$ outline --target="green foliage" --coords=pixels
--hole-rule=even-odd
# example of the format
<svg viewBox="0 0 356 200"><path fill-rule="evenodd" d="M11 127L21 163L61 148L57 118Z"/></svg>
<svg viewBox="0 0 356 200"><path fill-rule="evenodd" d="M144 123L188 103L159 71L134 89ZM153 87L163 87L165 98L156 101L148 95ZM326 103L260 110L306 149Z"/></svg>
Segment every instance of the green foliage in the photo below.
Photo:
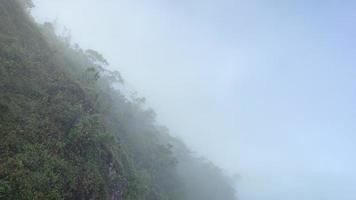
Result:
<svg viewBox="0 0 356 200"><path fill-rule="evenodd" d="M200 200L234 199L233 189L223 174L212 165L191 155L186 147L178 140L169 136L167 129L156 125L154 110L144 108L145 99L136 96L131 100L119 90L115 89L117 85L124 86L124 82L119 72L114 72L104 69L108 63L101 54L93 50L83 50L76 46L72 47L68 36L57 36L53 25L49 23L41 25L35 24L26 14L23 7L31 7L31 1L0 1L0 159L0 199L95 199L156 200Z"/></svg>

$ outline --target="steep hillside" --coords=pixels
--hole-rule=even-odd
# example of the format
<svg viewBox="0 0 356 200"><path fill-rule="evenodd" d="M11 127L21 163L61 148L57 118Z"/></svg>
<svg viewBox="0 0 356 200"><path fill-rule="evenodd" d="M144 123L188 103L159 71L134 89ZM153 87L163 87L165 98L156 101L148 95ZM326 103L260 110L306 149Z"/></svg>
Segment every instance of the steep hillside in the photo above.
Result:
<svg viewBox="0 0 356 200"><path fill-rule="evenodd" d="M149 109L144 109L144 99L133 95L129 98L117 88L124 88L124 82L119 72L114 72L104 69L108 64L104 57L94 50L84 50L70 44L68 38L55 35L53 24L47 23L40 25L35 23L26 12L31 1L0 0L0 179L0 199L118 199L153 200L166 199L209 200L234 199L234 191L229 181L220 170L207 161L193 157L184 144L177 139L170 136L166 128L158 126L155 120L155 113Z"/></svg>

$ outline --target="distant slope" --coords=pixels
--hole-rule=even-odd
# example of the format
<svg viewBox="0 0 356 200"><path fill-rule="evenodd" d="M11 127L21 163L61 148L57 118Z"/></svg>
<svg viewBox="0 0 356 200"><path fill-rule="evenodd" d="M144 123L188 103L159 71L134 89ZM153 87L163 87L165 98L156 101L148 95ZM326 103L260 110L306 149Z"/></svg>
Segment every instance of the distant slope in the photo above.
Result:
<svg viewBox="0 0 356 200"><path fill-rule="evenodd" d="M143 108L144 99L134 96L129 98L120 91L117 86L124 87L124 83L119 73L106 70L107 61L100 54L93 50L82 50L77 46L73 47L66 37L57 36L52 25L48 23L41 25L35 24L26 11L29 1L18 0L0 0L0 179L0 199L97 199L158 200L162 199L211 200L226 200L235 199L231 184L221 171L208 162L194 157L181 141L168 135L168 129L156 125L155 114L152 110Z"/></svg>

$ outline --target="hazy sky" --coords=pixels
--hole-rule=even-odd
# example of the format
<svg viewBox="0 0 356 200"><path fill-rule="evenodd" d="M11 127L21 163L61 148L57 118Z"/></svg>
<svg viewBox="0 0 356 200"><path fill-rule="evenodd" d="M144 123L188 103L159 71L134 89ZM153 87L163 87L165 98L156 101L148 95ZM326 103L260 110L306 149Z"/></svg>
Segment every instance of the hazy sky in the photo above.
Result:
<svg viewBox="0 0 356 200"><path fill-rule="evenodd" d="M356 200L356 1L319 0L175 0L35 0L36 7L32 13L40 21L55 21L71 30L72 39L84 48L93 48L104 54L113 68L119 70L130 85L148 99L148 103L157 111L160 122L168 126L173 134L179 136L195 151L207 157L230 173L239 173L242 178L237 187L241 200Z"/></svg>

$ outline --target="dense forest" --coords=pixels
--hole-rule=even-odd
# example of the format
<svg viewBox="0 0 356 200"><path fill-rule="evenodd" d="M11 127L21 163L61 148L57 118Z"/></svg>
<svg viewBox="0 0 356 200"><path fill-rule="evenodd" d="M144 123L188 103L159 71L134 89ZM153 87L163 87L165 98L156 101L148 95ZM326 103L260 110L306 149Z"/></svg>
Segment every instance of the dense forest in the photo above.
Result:
<svg viewBox="0 0 356 200"><path fill-rule="evenodd" d="M155 121L155 112L145 106L145 99L134 93L127 92L124 81L119 72L108 70L108 63L102 55L94 50L84 50L70 42L69 37L56 34L55 27L51 23L37 24L30 15L29 9L34 6L30 0L0 0L0 199L70 199L85 200L89 199L134 200L235 200L234 189L230 180L222 171L205 159L194 155L180 140L169 135L169 130Z"/></svg>

